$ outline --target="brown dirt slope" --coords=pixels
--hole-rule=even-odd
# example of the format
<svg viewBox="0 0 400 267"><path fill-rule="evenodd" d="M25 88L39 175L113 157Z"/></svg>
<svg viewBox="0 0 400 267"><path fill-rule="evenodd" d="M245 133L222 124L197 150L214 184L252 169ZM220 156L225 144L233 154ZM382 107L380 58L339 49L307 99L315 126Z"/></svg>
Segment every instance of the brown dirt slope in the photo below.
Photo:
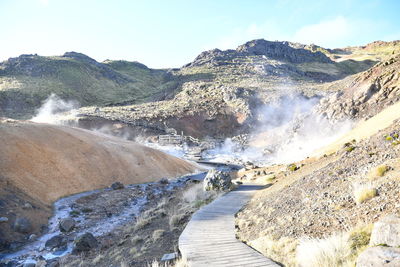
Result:
<svg viewBox="0 0 400 267"><path fill-rule="evenodd" d="M0 168L5 179L32 197L40 199L43 203L49 203L63 196L75 193L108 186L115 181L120 181L127 184L148 182L157 180L163 177L174 177L194 172L196 167L185 161L133 142L90 132L85 130L75 128L24 122L26 123L0 123Z"/></svg>

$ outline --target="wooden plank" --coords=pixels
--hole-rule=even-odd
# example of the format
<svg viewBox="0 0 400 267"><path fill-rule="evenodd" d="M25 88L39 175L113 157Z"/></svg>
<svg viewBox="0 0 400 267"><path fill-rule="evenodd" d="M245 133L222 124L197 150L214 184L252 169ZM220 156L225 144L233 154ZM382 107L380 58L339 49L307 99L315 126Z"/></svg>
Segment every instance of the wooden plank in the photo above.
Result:
<svg viewBox="0 0 400 267"><path fill-rule="evenodd" d="M236 190L225 194L211 203L197 211L192 217L179 239L179 248L183 256L186 257L190 265L194 267L211 266L244 266L248 267L255 266L280 266L235 238L235 221L234 214L249 200L256 190L261 188L253 185L242 185Z"/></svg>

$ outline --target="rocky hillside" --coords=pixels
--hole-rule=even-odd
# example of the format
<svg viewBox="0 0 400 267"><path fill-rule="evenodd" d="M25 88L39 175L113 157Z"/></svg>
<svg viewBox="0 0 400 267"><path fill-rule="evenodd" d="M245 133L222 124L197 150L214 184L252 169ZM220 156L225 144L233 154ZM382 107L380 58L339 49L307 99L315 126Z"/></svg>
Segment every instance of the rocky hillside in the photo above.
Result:
<svg viewBox="0 0 400 267"><path fill-rule="evenodd" d="M331 85L332 88L336 88L338 92L330 97L323 100L319 108L320 112L330 119L340 120L346 118L367 118L376 114L384 108L400 100L400 53L381 62L364 72L347 78Z"/></svg>
<svg viewBox="0 0 400 267"><path fill-rule="evenodd" d="M120 121L143 127L152 127L162 132L167 128L174 128L179 132L197 137L203 137L207 135L222 137L238 134L246 130L248 126L254 124L255 114L259 106L294 91L298 92L307 96L322 95L326 94L327 89L334 90L330 82L340 80L350 75L366 70L375 64L377 57L359 61L351 59L352 51L336 50L329 50L313 45L308 46L289 42L272 42L264 40L254 40L240 46L235 50L222 51L218 49L203 52L192 62L172 72L175 77L179 77L182 85L172 99L139 105L132 105L100 108L92 107L80 109L80 114L85 117L84 120L90 120L98 117L112 121Z"/></svg>
<svg viewBox="0 0 400 267"><path fill-rule="evenodd" d="M136 103L163 98L177 87L177 83L168 71L149 69L144 65L136 62L118 61L107 61L100 63L85 55L74 52L67 52L63 56L45 57L34 55L22 55L16 58L12 58L0 63L0 116L6 116L14 118L30 118L46 98L52 93L56 94L66 100L76 100L81 106L94 105L114 105L124 103Z"/></svg>
<svg viewBox="0 0 400 267"><path fill-rule="evenodd" d="M192 62L179 69L163 70L150 69L140 63L124 61L112 61L98 62L88 56L74 52L66 52L63 56L45 57L34 55L23 55L0 63L0 115L15 118L29 118L48 96L53 93L65 100L75 100L83 106L105 107L100 114L92 112L97 108L81 110L82 115L143 124L143 120L158 129L160 123L192 135L203 136L201 128L214 129L213 135L224 136L227 130L238 130L253 114L252 106L260 102L267 102L290 91L296 90L308 95L324 94L327 82L336 81L369 68L386 56L391 50L393 54L399 46L397 42L372 44L364 47L329 50L315 45L305 45L288 42L268 41L260 39L248 42L233 50L222 51L217 49L203 52ZM168 101L141 106L137 104L165 99ZM187 120L194 121L198 126L188 129ZM223 126L224 119L228 118L230 127ZM178 123L174 120L178 117L183 119ZM360 55L369 55L364 60Z"/></svg>
<svg viewBox="0 0 400 267"><path fill-rule="evenodd" d="M0 212L2 219L0 226L0 251L12 241L25 242L32 233L42 232L41 225L46 225L48 217L51 213L50 205L58 198L80 192L107 187L117 180L125 184L142 183L159 180L166 177L176 177L196 171L197 167L183 160L168 155L156 150L125 140L70 127L5 120L0 122L0 185ZM21 229L17 226L19 218L24 218L26 227Z"/></svg>
<svg viewBox="0 0 400 267"><path fill-rule="evenodd" d="M336 150L319 158L311 158L288 165L278 165L239 173L239 177L269 184L270 186L255 196L252 200L237 216L238 237L265 255L287 266L354 266L358 256L368 247L381 246L394 246L388 241L376 241L372 239L382 240L394 235L398 237L398 232L391 232L388 227L398 227L400 220L394 220L393 225L371 233L374 224L389 215L400 216L398 197L400 193L399 175L400 171L400 142L399 135L400 105L396 104L397 109L391 109L392 117L398 118L391 125L376 133L374 127L362 128L362 133L356 128L352 131L354 139L338 146ZM371 262L377 260L389 262L399 255L398 251L390 256L383 251L380 257L369 254L362 261ZM374 265L356 265L359 266L385 266L381 263ZM384 110L381 114L388 115Z"/></svg>

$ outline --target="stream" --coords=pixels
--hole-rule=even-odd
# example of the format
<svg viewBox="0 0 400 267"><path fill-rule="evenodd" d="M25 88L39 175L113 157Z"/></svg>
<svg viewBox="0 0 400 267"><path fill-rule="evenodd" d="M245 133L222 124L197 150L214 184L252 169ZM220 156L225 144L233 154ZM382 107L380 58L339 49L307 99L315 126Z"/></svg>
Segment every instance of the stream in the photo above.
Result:
<svg viewBox="0 0 400 267"><path fill-rule="evenodd" d="M85 233L92 233L95 237L104 236L111 232L118 227L136 220L145 207L155 196L168 193L177 188L184 186L187 181L192 180L203 180L207 172L201 172L169 180L169 183L155 182L143 184L136 184L128 185L122 190L115 190L108 188L80 193L59 199L53 205L54 214L50 219L48 223L48 232L41 236L37 240L27 244L15 252L4 254L0 254L0 265L9 263L3 266L17 266L24 263L33 262L37 259L49 260L67 255L72 252L75 238ZM82 200L96 196L98 198L106 198L111 194L121 194L118 197L125 200L117 205L119 206L116 212L114 208L112 215L106 216L102 216L102 214L95 214L90 217L86 212L76 212L78 203L82 207ZM53 250L46 248L45 243L51 238L61 234L67 235L68 240L66 246ZM76 225L73 231L69 233L62 233L59 228L59 221L63 219L72 217L75 221Z"/></svg>

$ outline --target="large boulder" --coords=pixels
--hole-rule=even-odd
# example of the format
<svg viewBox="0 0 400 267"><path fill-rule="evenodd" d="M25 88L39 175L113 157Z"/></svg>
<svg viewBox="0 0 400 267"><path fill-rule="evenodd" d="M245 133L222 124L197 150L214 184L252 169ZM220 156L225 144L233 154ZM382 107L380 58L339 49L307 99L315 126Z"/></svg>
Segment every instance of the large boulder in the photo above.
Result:
<svg viewBox="0 0 400 267"><path fill-rule="evenodd" d="M400 247L400 217L393 215L389 215L379 220L379 221L374 224L374 228L373 228L370 241L370 245L374 246L383 244L389 246L396 247Z"/></svg>
<svg viewBox="0 0 400 267"><path fill-rule="evenodd" d="M56 235L47 240L45 244L45 247L51 249L57 248L61 248L67 245L67 238L61 235Z"/></svg>
<svg viewBox="0 0 400 267"><path fill-rule="evenodd" d="M400 248L385 247L381 246L372 247L368 248L364 251L358 256L356 266L359 267L395 267L400 266Z"/></svg>
<svg viewBox="0 0 400 267"><path fill-rule="evenodd" d="M15 220L13 227L14 231L25 234L30 232L32 228L32 226L29 220L30 219L28 219L24 217L20 217Z"/></svg>
<svg viewBox="0 0 400 267"><path fill-rule="evenodd" d="M86 233L76 238L74 242L74 247L73 251L75 252L79 252L88 251L92 249L97 248L99 244L98 240L90 233Z"/></svg>
<svg viewBox="0 0 400 267"><path fill-rule="evenodd" d="M232 189L233 185L231 178L228 172L219 171L219 170L214 169L210 171L209 171L206 176L203 182L203 184L204 190L208 191L212 190L219 191L226 191Z"/></svg>
<svg viewBox="0 0 400 267"><path fill-rule="evenodd" d="M71 218L66 218L61 220L60 220L59 224L59 228L61 232L70 232L75 226L75 220Z"/></svg>

